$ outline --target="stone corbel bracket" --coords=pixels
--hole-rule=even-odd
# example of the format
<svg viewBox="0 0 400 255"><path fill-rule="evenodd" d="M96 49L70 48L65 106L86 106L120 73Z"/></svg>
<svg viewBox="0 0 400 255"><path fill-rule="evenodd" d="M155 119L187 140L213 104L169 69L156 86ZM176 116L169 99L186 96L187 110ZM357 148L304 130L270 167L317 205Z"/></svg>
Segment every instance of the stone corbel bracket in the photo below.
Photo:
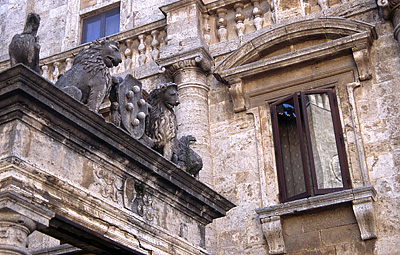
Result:
<svg viewBox="0 0 400 255"><path fill-rule="evenodd" d="M352 202L353 206L353 211L361 233L362 240L377 238L375 216L373 204L377 199L377 194L373 186L364 186L358 188L350 189L327 194L274 205L268 207L260 208L255 210L259 217L264 235L268 243L270 254L285 254L285 244L282 232L281 216L288 215L298 212L310 210L348 202Z"/></svg>
<svg viewBox="0 0 400 255"><path fill-rule="evenodd" d="M268 217L262 218L260 219L262 227L262 230L267 240L269 248L269 254L286 254L284 241L282 231L282 226L280 218L282 217L278 216L270 216L272 217Z"/></svg>
<svg viewBox="0 0 400 255"><path fill-rule="evenodd" d="M234 112L237 113L246 110L245 100L244 95L243 88L243 84L241 79L233 79L235 80L231 80L228 82L229 86L229 92L233 101L234 107Z"/></svg>
<svg viewBox="0 0 400 255"><path fill-rule="evenodd" d="M356 46L352 48L353 56L356 63L360 81L363 81L368 80L372 78L372 75L370 61L370 46L372 43L372 39L368 37L363 40L359 42Z"/></svg>

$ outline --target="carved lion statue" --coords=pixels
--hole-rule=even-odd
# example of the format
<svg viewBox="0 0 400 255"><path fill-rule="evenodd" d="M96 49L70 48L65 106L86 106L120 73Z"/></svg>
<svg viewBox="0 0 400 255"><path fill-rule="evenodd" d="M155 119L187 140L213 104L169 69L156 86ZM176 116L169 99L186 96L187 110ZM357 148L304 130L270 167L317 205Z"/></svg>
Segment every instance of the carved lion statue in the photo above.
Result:
<svg viewBox="0 0 400 255"><path fill-rule="evenodd" d="M179 97L177 91L177 85L174 83L166 83L168 84L163 84L152 91L148 96L147 101L151 106L149 115L146 121L146 135L153 139L155 144L154 149L161 153L166 159L171 160L174 148L177 141L176 137L177 133L177 120L173 108L179 104Z"/></svg>
<svg viewBox="0 0 400 255"><path fill-rule="evenodd" d="M106 39L98 39L92 42L78 53L78 54L73 60L73 64L72 68L59 78L55 85L70 96L85 104L93 111L98 112L100 105L108 95L114 82L118 82L117 78L111 76L108 68L116 66L122 62L121 56L119 50L118 43L112 40Z"/></svg>
<svg viewBox="0 0 400 255"><path fill-rule="evenodd" d="M40 75L39 56L40 46L38 42L37 32L40 24L40 16L35 13L30 13L27 17L25 26L22 34L17 34L13 37L9 47L10 62L11 66L15 66L16 64L21 63L29 67Z"/></svg>

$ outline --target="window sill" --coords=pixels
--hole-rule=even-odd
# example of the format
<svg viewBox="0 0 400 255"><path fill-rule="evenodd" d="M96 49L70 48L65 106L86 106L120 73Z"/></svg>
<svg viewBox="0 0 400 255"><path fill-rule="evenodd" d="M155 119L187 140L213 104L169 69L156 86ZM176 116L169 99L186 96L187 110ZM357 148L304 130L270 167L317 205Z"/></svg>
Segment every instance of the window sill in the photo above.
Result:
<svg viewBox="0 0 400 255"><path fill-rule="evenodd" d="M365 240L376 238L375 221L373 206L373 202L377 200L377 194L373 186L365 186L363 187L355 188L313 197L301 199L258 209L255 210L260 219L263 231L268 243L270 250L270 254L285 254L285 243L284 245L280 216L293 214L294 213L328 206L348 202L352 202L353 206L353 210L360 230L362 239Z"/></svg>

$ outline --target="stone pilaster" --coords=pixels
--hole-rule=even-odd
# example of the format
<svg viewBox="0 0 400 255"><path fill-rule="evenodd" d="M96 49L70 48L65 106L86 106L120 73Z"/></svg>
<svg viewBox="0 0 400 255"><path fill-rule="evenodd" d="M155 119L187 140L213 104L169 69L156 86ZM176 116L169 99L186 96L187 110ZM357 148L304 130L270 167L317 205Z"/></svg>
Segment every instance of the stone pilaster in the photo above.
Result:
<svg viewBox="0 0 400 255"><path fill-rule="evenodd" d="M176 110L178 125L178 137L185 135L193 135L197 140L192 147L203 159L203 169L200 173L200 179L210 185L213 185L212 166L212 162L210 148L209 119L208 97L209 87L206 81L207 73L210 68L210 58L206 57L202 54L188 58L181 58L167 67L167 73L178 86L178 92L180 100L180 104Z"/></svg>
<svg viewBox="0 0 400 255"><path fill-rule="evenodd" d="M212 58L208 51L208 47L203 38L203 16L206 10L202 1L196 0L187 0L183 1L175 1L160 8L167 15L167 24L168 44L160 49L160 57L156 62L165 73L168 78L173 80L178 86L178 92L180 99L180 105L176 108L176 112L178 124L178 138L184 135L193 135L197 140L192 147L203 159L203 169L199 174L200 180L213 186L212 163L210 149L208 98L209 86L206 81L207 75L211 68L212 62Z"/></svg>

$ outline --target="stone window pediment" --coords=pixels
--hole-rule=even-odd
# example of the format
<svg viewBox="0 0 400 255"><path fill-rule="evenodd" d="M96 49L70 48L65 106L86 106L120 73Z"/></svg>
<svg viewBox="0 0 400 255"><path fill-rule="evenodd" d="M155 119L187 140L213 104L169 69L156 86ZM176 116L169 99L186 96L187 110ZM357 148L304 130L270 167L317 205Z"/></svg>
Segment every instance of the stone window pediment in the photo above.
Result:
<svg viewBox="0 0 400 255"><path fill-rule="evenodd" d="M357 67L359 80L366 80L371 78L371 73L369 65L369 48L372 43L377 37L374 26L364 22L351 20L340 18L321 18L301 21L275 27L265 31L263 34L247 42L223 60L214 70L214 74L217 79L229 85L232 98L234 102L235 113L246 109L242 79L256 75L311 61L315 61L342 54L352 54Z"/></svg>

